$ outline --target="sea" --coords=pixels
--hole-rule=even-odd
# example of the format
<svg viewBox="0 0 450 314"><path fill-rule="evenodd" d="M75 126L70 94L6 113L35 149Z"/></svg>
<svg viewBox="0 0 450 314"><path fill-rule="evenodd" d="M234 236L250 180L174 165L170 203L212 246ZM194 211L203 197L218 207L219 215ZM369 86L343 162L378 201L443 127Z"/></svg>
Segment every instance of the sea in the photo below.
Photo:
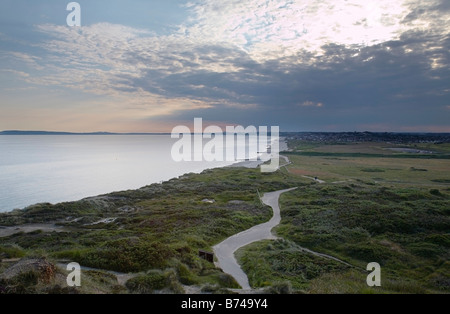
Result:
<svg viewBox="0 0 450 314"><path fill-rule="evenodd" d="M113 192L134 189L175 178L187 173L199 173L207 169L228 166L236 163L241 160L227 161L187 161L175 162L171 155L172 147L179 139L173 139L168 135L1 135L0 140L0 213L24 208L37 203L56 203L72 201Z"/></svg>

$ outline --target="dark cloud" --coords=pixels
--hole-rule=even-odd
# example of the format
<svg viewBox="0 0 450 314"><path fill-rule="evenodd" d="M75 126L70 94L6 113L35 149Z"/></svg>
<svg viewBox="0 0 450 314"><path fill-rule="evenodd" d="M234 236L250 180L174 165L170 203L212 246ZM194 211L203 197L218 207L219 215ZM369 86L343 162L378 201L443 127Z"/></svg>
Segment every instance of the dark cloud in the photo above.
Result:
<svg viewBox="0 0 450 314"><path fill-rule="evenodd" d="M433 1L428 3L424 1L420 2L420 6L416 7L412 6L411 8L411 12L404 18L403 23L408 23L413 22L421 18L429 19L432 15L441 16L444 11L450 11L450 2L447 0L442 0L438 1Z"/></svg>
<svg viewBox="0 0 450 314"><path fill-rule="evenodd" d="M449 84L450 78L449 39L430 35L425 32L410 32L404 34L400 40L360 49L353 49L337 45L330 45L322 47L326 53L310 65L297 65L293 57L259 64L252 61L243 53L215 47L215 58L206 60L212 64L225 60L241 70L230 73L220 73L204 70L196 70L173 74L150 70L140 79L133 81L134 85L152 92L163 91L164 96L173 97L187 96L194 99L224 100L222 104L213 102L213 108L193 111L183 111L170 117L183 120L198 117L213 121L225 120L243 124L268 123L278 123L288 129L305 127L317 129L333 124L342 129L352 129L362 125L388 124L401 126L410 123L417 126L430 124L448 126L450 98ZM322 107L300 105L306 102L323 103ZM242 108L227 105L227 102L241 104ZM440 66L434 67L433 59L438 59ZM211 52L210 47L202 52L206 54ZM250 104L256 104L256 107L245 107ZM305 58L300 53L298 58ZM195 52L200 56L202 51Z"/></svg>

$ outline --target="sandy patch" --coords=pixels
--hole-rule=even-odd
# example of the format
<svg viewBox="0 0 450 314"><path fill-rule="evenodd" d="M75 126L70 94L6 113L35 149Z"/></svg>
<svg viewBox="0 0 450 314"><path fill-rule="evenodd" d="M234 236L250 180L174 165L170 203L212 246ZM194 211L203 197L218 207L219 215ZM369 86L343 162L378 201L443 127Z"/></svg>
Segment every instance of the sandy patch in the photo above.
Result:
<svg viewBox="0 0 450 314"><path fill-rule="evenodd" d="M7 237L14 234L22 232L27 233L33 232L39 230L43 232L63 232L68 231L63 228L65 227L56 226L53 224L30 224L26 225L22 225L10 227L0 227L0 237Z"/></svg>

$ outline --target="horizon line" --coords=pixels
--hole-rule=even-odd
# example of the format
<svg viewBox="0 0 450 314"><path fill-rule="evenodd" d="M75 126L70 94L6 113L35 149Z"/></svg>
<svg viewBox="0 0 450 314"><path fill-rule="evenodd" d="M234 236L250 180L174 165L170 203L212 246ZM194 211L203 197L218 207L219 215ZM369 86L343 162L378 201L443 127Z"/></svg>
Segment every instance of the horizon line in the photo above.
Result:
<svg viewBox="0 0 450 314"><path fill-rule="evenodd" d="M0 130L0 135L11 135L29 133L25 135L168 135L173 134L170 132L110 132L106 131L84 132L58 131L32 130ZM390 134L450 134L450 132L446 132L412 131L346 131L281 131L280 129L280 133L362 133L383 134L381 133ZM205 134L211 134L215 132L210 132ZM191 134L196 134L195 132L191 132Z"/></svg>

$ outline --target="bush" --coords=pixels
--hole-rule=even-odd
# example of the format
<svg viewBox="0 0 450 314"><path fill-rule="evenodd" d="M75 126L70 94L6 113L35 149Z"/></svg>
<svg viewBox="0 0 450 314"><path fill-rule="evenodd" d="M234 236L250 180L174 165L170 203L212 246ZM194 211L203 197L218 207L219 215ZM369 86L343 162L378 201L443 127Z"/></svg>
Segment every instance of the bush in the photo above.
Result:
<svg viewBox="0 0 450 314"><path fill-rule="evenodd" d="M182 287L177 280L176 272L172 269L169 269L164 272L160 270L149 270L146 274L137 276L128 280L125 285L132 293L148 294L153 293L158 290L166 289L172 292L177 293L183 293L184 291Z"/></svg>
<svg viewBox="0 0 450 314"><path fill-rule="evenodd" d="M450 234L434 234L426 237L425 240L427 242L433 243L447 248L450 248Z"/></svg>
<svg viewBox="0 0 450 314"><path fill-rule="evenodd" d="M170 291L174 293L181 294L185 293L184 289L178 280L177 274L175 270L171 268L165 271L167 286L167 287Z"/></svg>
<svg viewBox="0 0 450 314"><path fill-rule="evenodd" d="M417 242L419 243L414 243L409 245L408 248L413 254L426 258L434 258L438 256L443 253L443 250L437 245L432 243L422 242Z"/></svg>
<svg viewBox="0 0 450 314"><path fill-rule="evenodd" d="M414 167L410 167L410 171L426 172L429 170L426 169L416 168Z"/></svg>
<svg viewBox="0 0 450 314"><path fill-rule="evenodd" d="M277 282L273 284L269 287L265 289L266 294L267 293L274 294L292 294L292 286L290 282L291 281L285 281L281 282Z"/></svg>
<svg viewBox="0 0 450 314"><path fill-rule="evenodd" d="M157 268L162 268L166 266L167 262L175 253L169 249L169 247L158 242L150 242L143 240L139 240L136 242L121 240L109 242L99 249L89 249L81 252L81 256L79 257L80 263L86 266L97 268L117 271L122 272L137 272Z"/></svg>
<svg viewBox="0 0 450 314"><path fill-rule="evenodd" d="M367 243L349 244L345 246L345 252L353 258L366 262L377 261L382 265L388 260L392 257L392 252L387 248L378 244L366 242Z"/></svg>
<svg viewBox="0 0 450 314"><path fill-rule="evenodd" d="M233 277L228 274L222 273L224 274L220 274L218 278L219 279L219 283L222 287L229 288L239 288L239 284L237 282Z"/></svg>
<svg viewBox="0 0 450 314"><path fill-rule="evenodd" d="M25 252L21 249L19 247L13 246L0 246L0 260L3 256L3 258L21 258L25 256Z"/></svg>
<svg viewBox="0 0 450 314"><path fill-rule="evenodd" d="M385 170L377 168L363 168L365 169L361 169L360 171L365 172L374 173L378 173L385 172Z"/></svg>
<svg viewBox="0 0 450 314"><path fill-rule="evenodd" d="M82 256L87 253L91 251L92 250L86 249L69 249L71 250L66 250L57 252L53 254L54 257L60 259L66 259L72 261L80 261Z"/></svg>
<svg viewBox="0 0 450 314"><path fill-rule="evenodd" d="M401 280L388 280L383 283L382 284L385 289L396 292L406 294L404 293L417 294L422 294L426 293L427 290L421 285L413 281Z"/></svg>
<svg viewBox="0 0 450 314"><path fill-rule="evenodd" d="M432 275L429 281L431 285L439 289L440 290L450 291L450 279L448 276L440 274L436 274Z"/></svg>
<svg viewBox="0 0 450 314"><path fill-rule="evenodd" d="M430 194L437 196L442 196L441 192L437 189L431 189L430 192Z"/></svg>
<svg viewBox="0 0 450 314"><path fill-rule="evenodd" d="M162 271L158 270L151 270L144 275L140 275L130 279L126 283L126 287L132 292L145 294L152 293L156 290L161 290L167 286L167 278Z"/></svg>
<svg viewBox="0 0 450 314"><path fill-rule="evenodd" d="M45 290L44 289L45 293L53 295L54 294L79 294L80 292L74 287L62 287L59 285L54 285Z"/></svg>
<svg viewBox="0 0 450 314"><path fill-rule="evenodd" d="M188 266L182 263L180 263L177 268L178 273L180 281L182 284L189 285L197 284L199 282L198 281L195 277L195 276L188 267Z"/></svg>

